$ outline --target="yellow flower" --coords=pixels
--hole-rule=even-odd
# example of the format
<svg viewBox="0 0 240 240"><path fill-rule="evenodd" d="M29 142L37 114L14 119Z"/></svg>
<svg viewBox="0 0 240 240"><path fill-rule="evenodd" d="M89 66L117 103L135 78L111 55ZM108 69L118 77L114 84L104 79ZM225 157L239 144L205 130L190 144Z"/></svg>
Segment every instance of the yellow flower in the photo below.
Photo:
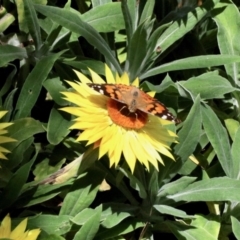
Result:
<svg viewBox="0 0 240 240"><path fill-rule="evenodd" d="M4 143L17 141L15 139L5 136L2 135L9 133L8 132L8 131L4 129L6 128L13 124L14 123L7 123L3 122L5 123L0 123L0 144L2 145ZM7 159L5 155L5 153L9 153L10 151L5 148L1 146L0 147L0 159ZM6 111L0 111L0 119L8 112Z"/></svg>
<svg viewBox="0 0 240 240"><path fill-rule="evenodd" d="M0 240L5 238L13 240L36 240L38 236L40 233L40 229L34 229L29 231L29 230L25 232L25 231L27 224L27 218L20 222L18 226L12 231L11 230L11 219L9 215L9 213L3 220L0 227Z"/></svg>
<svg viewBox="0 0 240 240"><path fill-rule="evenodd" d="M137 160L144 165L149 171L149 161L158 171L158 161L163 163L160 153L165 155L172 159L174 159L169 150L169 145L175 141L176 135L171 131L166 129L165 125L172 124L171 122L146 113L141 111L132 113L124 104L101 94L90 87L87 83L105 84L103 83L116 84L123 84L129 87L130 83L127 73L124 73L121 77L117 75L114 77L110 69L106 65L105 69L106 83L100 76L90 69L92 81L79 72L76 72L81 82L71 82L67 81L70 86L74 89L74 92L64 92L62 93L68 101L77 105L60 109L76 116L75 123L69 128L83 130L76 141L88 141L87 145L94 143L94 147L99 147L99 159L105 154L108 154L110 162L110 167L113 165L117 166L121 158L122 154L133 173ZM139 87L139 80L137 77L132 84L132 86Z"/></svg>

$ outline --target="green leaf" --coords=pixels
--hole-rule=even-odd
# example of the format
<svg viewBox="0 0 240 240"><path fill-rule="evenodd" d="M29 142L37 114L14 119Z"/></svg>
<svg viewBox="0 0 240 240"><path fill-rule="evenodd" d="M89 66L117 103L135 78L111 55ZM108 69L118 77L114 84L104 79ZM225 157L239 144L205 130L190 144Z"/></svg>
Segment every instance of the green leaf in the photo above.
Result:
<svg viewBox="0 0 240 240"><path fill-rule="evenodd" d="M195 27L197 23L201 21L201 19L205 17L212 8L214 3L215 4L220 1L218 0L212 0L214 1L209 1L205 2L202 6L196 8L192 11L186 13L186 9L182 8L184 9L175 12L177 18L160 37L157 45L161 47L163 53L169 46L170 46L185 35Z"/></svg>
<svg viewBox="0 0 240 240"><path fill-rule="evenodd" d="M30 170L37 156L38 152L36 152L36 153L33 157L29 162L25 164L17 170L11 178L10 180L1 194L0 202L1 210L10 206L16 201L19 196L23 186L27 180L30 172Z"/></svg>
<svg viewBox="0 0 240 240"><path fill-rule="evenodd" d="M145 5L143 10L141 16L139 23L139 25L141 24L148 19L150 19L152 17L153 13L154 6L155 4L155 0L149 0L145 2Z"/></svg>
<svg viewBox="0 0 240 240"><path fill-rule="evenodd" d="M56 78L47 79L47 80L43 82L44 89L45 87L48 92L49 92L50 96L54 101L56 103L61 106L66 105L66 100L63 99L61 94L58 94L65 91L67 91L67 89L64 85L62 81L61 81L59 77Z"/></svg>
<svg viewBox="0 0 240 240"><path fill-rule="evenodd" d="M31 137L35 134L40 133L45 131L41 123L38 121L34 119L30 118L25 118L21 119L14 121L14 124L8 127L8 132L11 137L17 140L17 142L10 143L6 144L7 148L7 149L11 150L15 148L17 146L23 141L30 138Z"/></svg>
<svg viewBox="0 0 240 240"><path fill-rule="evenodd" d="M183 190L192 183L195 182L196 178L194 177L190 177L184 176L177 180L163 185L159 190L158 195L157 194L158 200L154 203L159 204L169 204L169 205L173 202L167 198L168 195L172 195L179 192L179 191Z"/></svg>
<svg viewBox="0 0 240 240"><path fill-rule="evenodd" d="M131 187L137 191L138 191L139 195L142 199L145 199L147 196L146 189L144 187L143 183L140 181L133 175L128 171L120 167L119 166L119 170L128 178L129 178Z"/></svg>
<svg viewBox="0 0 240 240"><path fill-rule="evenodd" d="M105 75L105 67L104 63L99 61L94 60L90 60L72 61L66 61L65 59L64 63L68 65L72 66L77 69L82 71L87 70L88 72L88 68L92 69L92 70L101 75ZM61 105L60 103L59 105Z"/></svg>
<svg viewBox="0 0 240 240"><path fill-rule="evenodd" d="M30 147L33 143L34 141L34 137L30 137L25 140L23 140L19 143L16 144L18 144L11 152L7 157L8 157L8 162L7 160L6 166L10 169L12 169L20 164L24 159L25 161L27 160L25 155L24 155L26 152Z"/></svg>
<svg viewBox="0 0 240 240"><path fill-rule="evenodd" d="M108 61L112 63L115 68L118 72L120 75L122 72L121 67L112 52L112 51L100 34L92 27L88 24L81 20L81 18L74 12L69 11L65 9L61 9L54 7L47 6L35 5L35 9L44 15L48 17L59 24L65 27L71 31L83 36L90 44L98 49L105 57Z"/></svg>
<svg viewBox="0 0 240 240"><path fill-rule="evenodd" d="M91 1L93 6L94 7L95 7L106 4L111 2L111 0L93 0Z"/></svg>
<svg viewBox="0 0 240 240"><path fill-rule="evenodd" d="M42 43L41 33L40 28L35 10L33 6L33 4L32 0L23 0L24 6L24 12L25 12L24 16L26 23L27 21L29 31L34 41L34 45L36 46L36 49L39 49Z"/></svg>
<svg viewBox="0 0 240 240"><path fill-rule="evenodd" d="M73 180L70 180L60 184L50 185L51 184L42 185L38 185L36 181L25 184L22 190L21 195L18 199L15 205L19 208L27 207L35 205L40 204L49 200L60 194L63 191L69 189L69 188L72 184ZM39 183L43 184L46 182L42 181Z"/></svg>
<svg viewBox="0 0 240 240"><path fill-rule="evenodd" d="M28 28L27 24L28 25L26 20L24 8L24 1L16 1L15 3L17 10L17 17L19 25L19 29L23 32L27 33L28 32Z"/></svg>
<svg viewBox="0 0 240 240"><path fill-rule="evenodd" d="M217 36L218 44L221 54L225 54L239 56L240 54L240 47L237 43L240 37L239 28L240 22L239 9L233 2L229 1L227 2L221 2L217 4L212 12L213 16L213 20L216 22L217 26L218 32ZM226 74L231 77L235 84L238 84L239 80L239 71L240 65L237 61L236 63L225 64Z"/></svg>
<svg viewBox="0 0 240 240"><path fill-rule="evenodd" d="M64 164L66 160L63 156L62 159L58 160L58 162L53 162L56 164L52 164L48 158L44 159L39 163L36 166L33 172L33 173L35 177L34 179L35 181L42 180L51 174L53 174L59 170L60 170L63 164ZM54 159L53 152L51 155L51 160Z"/></svg>
<svg viewBox="0 0 240 240"><path fill-rule="evenodd" d="M113 212L111 215L107 216L105 220L102 222L102 226L109 229L114 228L112 227L116 226L125 219L129 217L130 215L131 217L130 213L121 211L116 211L118 212Z"/></svg>
<svg viewBox="0 0 240 240"><path fill-rule="evenodd" d="M9 93L4 102L3 107L4 109L8 111L7 113L2 120L2 121L6 121L9 122L11 120L12 112L14 108L15 102L15 97L17 90L17 88L14 89Z"/></svg>
<svg viewBox="0 0 240 240"><path fill-rule="evenodd" d="M240 144L240 127L239 127L235 135L232 146L231 151L233 163L233 171L231 175L231 177L236 179L240 179L240 160L239 162L240 156L239 148Z"/></svg>
<svg viewBox="0 0 240 240"><path fill-rule="evenodd" d="M166 214L177 217L184 218L189 218L191 219L195 217L188 215L183 211L170 206L164 205L153 205L153 206L156 210L162 214Z"/></svg>
<svg viewBox="0 0 240 240"><path fill-rule="evenodd" d="M181 161L185 162L191 154L192 154L196 147L200 138L201 130L201 124L202 120L201 113L200 104L200 100L199 96L198 96L195 101L193 106L188 116L183 125L182 129L178 132L179 142L174 148L175 152L175 154L181 158Z"/></svg>
<svg viewBox="0 0 240 240"><path fill-rule="evenodd" d="M146 61L149 61L151 56L152 59L153 58L157 58L159 55L158 49L161 50L161 46L158 45L158 40L162 33L171 23L167 23L162 25L156 29L154 31L149 38L147 42L148 52L146 56ZM150 2L149 0L147 3Z"/></svg>
<svg viewBox="0 0 240 240"><path fill-rule="evenodd" d="M5 81L4 85L1 88L0 93L0 97L4 96L9 90L11 87L14 80L14 77L17 72L17 70L16 66L11 64L11 66L9 63L9 67L13 68L11 72L9 68L9 74L6 80ZM1 49L1 45L0 47ZM3 117L2 119L4 119Z"/></svg>
<svg viewBox="0 0 240 240"><path fill-rule="evenodd" d="M120 217L123 219L127 219L125 218L129 216L133 216L139 211L139 207L135 205L133 205L115 202L109 202L111 203L107 203L103 204L103 208L104 208L102 212L101 219L103 222L106 221L105 223L107 228L110 228L111 222L109 222L109 219L111 219L111 215L115 215L113 219L116 219L117 222L122 222L122 220L117 218L116 214L124 213L125 214Z"/></svg>
<svg viewBox="0 0 240 240"><path fill-rule="evenodd" d="M42 238L38 237L40 238L37 239L42 240L44 239L45 240L64 240L66 239L58 235L54 234L49 234L51 235L45 236Z"/></svg>
<svg viewBox="0 0 240 240"><path fill-rule="evenodd" d="M85 240L90 240L94 239L95 236L98 231L100 224L100 219L102 210L102 206L101 205L95 209L95 214L89 218L86 222L81 228L75 235L73 239L74 240L84 239Z"/></svg>
<svg viewBox="0 0 240 240"><path fill-rule="evenodd" d="M145 226L145 223L136 219L130 218L129 218L125 220L118 225L110 229L107 230L109 231L102 231L96 235L96 239L100 240L104 240L113 238L114 237L118 237L123 235L134 231L139 228L141 228Z"/></svg>
<svg viewBox="0 0 240 240"><path fill-rule="evenodd" d="M0 45L0 67L2 67L6 65L8 63L16 59L20 59L27 58L27 53L25 48L22 48L9 45Z"/></svg>
<svg viewBox="0 0 240 240"><path fill-rule="evenodd" d="M231 119L226 119L225 122L226 127L232 140L233 141L235 137L236 132L237 132L240 125L240 124L237 120Z"/></svg>
<svg viewBox="0 0 240 240"><path fill-rule="evenodd" d="M182 81L178 82L188 90L196 97L199 94L201 97L201 99L223 98L224 98L224 94L232 92L236 90L236 89L232 87L228 80L220 76L213 72L209 72L196 77L192 77L186 81Z"/></svg>
<svg viewBox="0 0 240 240"><path fill-rule="evenodd" d="M122 0L124 1L121 1L122 14L123 14L125 25L126 32L128 43L131 40L133 32L133 21L132 17L133 17L130 13L129 7L126 0Z"/></svg>
<svg viewBox="0 0 240 240"><path fill-rule="evenodd" d="M147 27L150 25L146 23L142 23L137 29L134 33L131 39L130 41L129 39L129 44L127 56L128 65L129 65L128 71L130 75L130 80L132 81L138 76L145 64L144 59L146 55L147 51Z"/></svg>
<svg viewBox="0 0 240 240"><path fill-rule="evenodd" d="M90 177L90 172L89 174L75 181L75 182L70 191L65 198L60 212L60 215L66 215L66 214L74 217L75 216L84 209L86 208L92 203L96 196L100 184L103 179L103 176L97 175L91 175Z"/></svg>
<svg viewBox="0 0 240 240"><path fill-rule="evenodd" d="M144 79L158 74L171 71L200 68L208 68L214 66L220 66L228 63L239 62L240 62L240 58L239 56L225 55L206 55L202 56L190 57L178 60L165 64L162 65L158 67L153 68L140 76L140 79Z"/></svg>
<svg viewBox="0 0 240 240"><path fill-rule="evenodd" d="M44 214L34 217L30 217L28 220L28 226L32 228L39 228L49 234L53 234L62 235L66 233L70 230L71 226L69 219L69 216L63 215L58 216L56 215L51 215Z"/></svg>
<svg viewBox="0 0 240 240"><path fill-rule="evenodd" d="M210 201L240 201L240 193L238 190L240 186L240 182L238 180L227 178L229 177L217 177L215 178L202 180L189 185L189 186L184 189L184 190L172 195L168 196L168 198L172 199L175 201L188 201L192 202L199 201L205 201L203 202Z"/></svg>
<svg viewBox="0 0 240 240"><path fill-rule="evenodd" d="M49 53L51 51L58 50L60 47L61 49L63 45L68 44L70 40L69 40L71 36L71 32L62 28L62 26L57 25L59 24L54 23L50 20L48 21L51 21L51 26L50 33L49 33L47 38L46 41L50 47L49 49ZM50 29L50 24L48 26Z"/></svg>
<svg viewBox="0 0 240 240"><path fill-rule="evenodd" d="M177 239L181 240L188 239L200 240L204 239L213 240L217 240L218 238L220 227L220 223L216 221L217 217L206 217L196 216L197 218L193 221L191 225L176 223L178 222L173 222L167 221L166 223L167 225L177 238Z"/></svg>
<svg viewBox="0 0 240 240"><path fill-rule="evenodd" d="M231 153L229 140L228 135L226 130L222 125L220 121L210 107L206 105L205 105L201 107L201 108L203 120L203 124L205 132L217 155L220 163L227 176L232 177L234 177L234 171L232 158Z"/></svg>
<svg viewBox="0 0 240 240"><path fill-rule="evenodd" d="M236 239L240 239L240 223L238 219L233 216L231 216L232 227L234 235L236 238Z"/></svg>
<svg viewBox="0 0 240 240"><path fill-rule="evenodd" d="M50 143L54 145L56 145L60 143L69 133L70 132L69 128L72 124L70 115L58 110L54 107L53 107L51 111L47 127L47 138Z"/></svg>
<svg viewBox="0 0 240 240"><path fill-rule="evenodd" d="M94 215L95 215L95 210L90 208L86 208L84 209L75 216L72 219L71 217L71 221L78 225L84 225L88 220L89 219Z"/></svg>
<svg viewBox="0 0 240 240"><path fill-rule="evenodd" d="M14 15L16 14L12 13L8 12L10 13L6 14L2 17L1 16L0 23L0 31L1 33L5 31L16 19Z"/></svg>
<svg viewBox="0 0 240 240"><path fill-rule="evenodd" d="M105 4L97 6L91 9L82 15L80 16L81 20L89 24L95 29L99 32L111 32L119 30L124 28L124 22L121 10L121 6L119 2L110 2Z"/></svg>
<svg viewBox="0 0 240 240"><path fill-rule="evenodd" d="M159 188L158 179L159 173L154 167L154 170L151 166L149 173L147 177L148 179L147 184L148 182L148 189L147 189L150 201L153 202L155 202L156 196L158 193ZM143 177L142 179L144 179Z"/></svg>
<svg viewBox="0 0 240 240"><path fill-rule="evenodd" d="M215 214L211 214L207 216L196 215L195 217L197 217L191 222L191 226L193 226L197 228L202 229L206 234L210 234L213 239L218 239L218 238L220 231L221 224L220 221L220 216L214 215Z"/></svg>
<svg viewBox="0 0 240 240"><path fill-rule="evenodd" d="M21 118L26 117L30 114L31 110L35 104L40 93L42 86L43 81L46 79L54 64L57 59L62 55L63 51L56 54L51 55L43 58L38 62L32 71L28 76L24 83L18 99L16 107L17 111L15 118Z"/></svg>

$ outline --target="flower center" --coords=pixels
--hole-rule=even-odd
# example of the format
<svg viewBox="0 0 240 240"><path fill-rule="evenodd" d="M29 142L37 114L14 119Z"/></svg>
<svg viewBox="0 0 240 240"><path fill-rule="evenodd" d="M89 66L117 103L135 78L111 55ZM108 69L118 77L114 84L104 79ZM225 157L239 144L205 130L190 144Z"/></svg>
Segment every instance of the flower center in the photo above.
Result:
<svg viewBox="0 0 240 240"><path fill-rule="evenodd" d="M107 106L108 112L110 117L114 123L123 127L133 129L139 129L141 128L147 123L148 119L148 114L139 110L137 110L134 112L130 112L127 105L117 101L110 98L109 98L107 102Z"/></svg>

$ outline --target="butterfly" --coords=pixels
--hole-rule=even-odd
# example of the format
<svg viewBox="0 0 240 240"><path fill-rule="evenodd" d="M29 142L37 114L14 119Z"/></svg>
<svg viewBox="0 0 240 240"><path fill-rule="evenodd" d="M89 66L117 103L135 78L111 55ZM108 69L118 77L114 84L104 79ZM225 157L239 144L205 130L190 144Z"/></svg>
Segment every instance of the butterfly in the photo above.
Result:
<svg viewBox="0 0 240 240"><path fill-rule="evenodd" d="M139 110L148 114L151 114L166 120L172 121L176 123L180 123L180 120L174 117L163 104L156 99L147 94L143 91L136 87L122 84L102 84L88 83L88 86L95 90L96 91L102 94L126 105L130 113L134 113L138 110Z"/></svg>

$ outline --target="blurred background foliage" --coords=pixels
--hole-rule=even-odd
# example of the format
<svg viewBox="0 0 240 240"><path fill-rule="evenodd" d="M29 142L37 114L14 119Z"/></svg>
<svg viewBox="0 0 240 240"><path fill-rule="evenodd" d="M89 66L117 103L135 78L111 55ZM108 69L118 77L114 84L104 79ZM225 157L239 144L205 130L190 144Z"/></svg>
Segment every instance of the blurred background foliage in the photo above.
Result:
<svg viewBox="0 0 240 240"><path fill-rule="evenodd" d="M10 152L7 156L8 160L0 160L0 220L9 212L15 225L24 217L28 217L28 228L41 228L39 239L57 240L62 239L196 239L240 239L240 217L239 212L240 190L240 160L239 95L240 30L239 1L199 0L123 0L119 1L103 0L71 0L67 1L27 0L1 0L0 5L0 109L9 111L0 121L15 123L8 128L8 135L18 141L4 144ZM149 173L138 164L133 175L121 167L116 169L110 168L107 156L96 162L97 150L87 149L84 143L75 142L78 132L67 130L71 124L71 117L57 109L68 105L59 92L67 91L68 87L64 80L77 80L75 69L89 76L88 67L104 77L104 63L121 75L125 70L133 81L138 76L143 89L157 92L156 97L183 121L177 128L180 143L172 146L176 159L176 163L165 158L165 167L161 166L159 173L152 168Z"/></svg>

